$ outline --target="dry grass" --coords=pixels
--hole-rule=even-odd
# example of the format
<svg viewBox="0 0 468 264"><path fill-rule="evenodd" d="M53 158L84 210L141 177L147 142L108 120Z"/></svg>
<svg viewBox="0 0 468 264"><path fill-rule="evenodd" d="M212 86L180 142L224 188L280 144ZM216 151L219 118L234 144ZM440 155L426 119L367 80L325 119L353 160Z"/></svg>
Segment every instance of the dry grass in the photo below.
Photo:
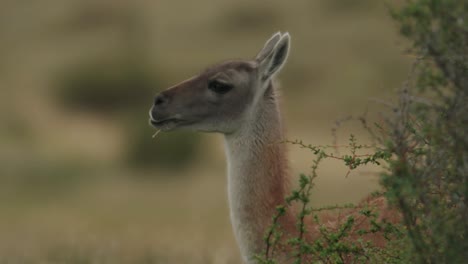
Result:
<svg viewBox="0 0 468 264"><path fill-rule="evenodd" d="M99 116L88 113L70 113L59 107L52 96L53 81L60 69L87 58L112 56L112 51L133 42L123 37L120 31L105 26L73 27L76 16L86 5L92 10L97 6L91 2L49 0L40 5L10 3L3 6L4 27L0 31L0 38L9 40L0 45L0 86L0 117L6 126L0 129L0 162L6 165L0 171L3 192L0 204L0 263L239 263L238 251L231 232L226 201L226 180L220 137L209 135L202 137L202 147L190 167L175 171L164 171L160 168L142 172L131 170L122 162L126 125L124 118ZM160 77L162 85L168 86L197 72L209 64L223 59L253 56L268 36L278 30L289 31L293 37L292 55L282 75L285 113L290 139L298 138L313 144L326 144L331 142L330 128L337 117L363 111L369 97L387 96L403 80L408 60L401 55L403 48L396 31L381 2L362 0L360 7L342 10L337 1L252 2L247 0L232 2L207 0L182 3L166 0L128 3L108 1L104 9L118 18L122 7L134 8L145 33L136 47L146 50L146 57ZM376 179L363 173L344 178L347 169L332 163L324 163L313 197L317 204L356 201L376 187ZM34 181L11 181L25 174L34 175L34 168L28 169L31 163L62 164L71 160L83 164L86 169L77 171L78 183L40 186ZM311 159L307 152L292 148L290 155L293 175L308 170ZM26 134L10 133L13 124L17 123ZM135 180L139 174L156 175L152 180ZM159 144L151 138L152 130L148 127L148 144ZM68 178L72 174L65 170L59 177ZM155 87L155 91L166 87Z"/></svg>

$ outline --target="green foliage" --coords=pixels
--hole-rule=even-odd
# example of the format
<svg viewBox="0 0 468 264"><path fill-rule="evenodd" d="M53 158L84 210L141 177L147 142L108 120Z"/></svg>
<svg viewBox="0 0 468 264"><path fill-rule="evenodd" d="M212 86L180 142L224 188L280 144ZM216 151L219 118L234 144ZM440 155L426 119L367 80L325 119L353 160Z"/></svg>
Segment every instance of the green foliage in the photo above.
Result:
<svg viewBox="0 0 468 264"><path fill-rule="evenodd" d="M388 189L388 198L397 205L402 213L411 246L410 257L413 263L462 263L468 258L468 209L467 211L468 179L467 167L468 161L468 138L466 131L468 120L468 37L468 4L464 1L436 1L410 1L402 8L392 13L401 24L402 33L414 41L414 51L419 58L414 69L415 80L410 80L402 90L398 111L398 117L388 121L389 128L387 142L388 148L395 157L390 163L390 172L382 177L382 185Z"/></svg>
<svg viewBox="0 0 468 264"><path fill-rule="evenodd" d="M259 263L277 263L269 252L274 247L286 249L295 263L464 263L468 257L468 212L467 208L468 186L468 136L466 132L468 125L468 48L468 2L459 0L408 0L401 8L392 10L392 15L401 24L401 33L415 43L412 51L418 57L407 81L403 86L398 103L393 110L393 116L387 117L384 122L370 127L365 119L360 120L379 145L373 146L360 146L351 134L348 147L350 154L338 156L327 150L339 146L310 146L296 140L292 143L311 150L316 157L310 174L299 176L299 186L286 200L286 204L299 203L300 210L296 213L297 235L285 242L286 246L278 247L280 239L266 235L267 252L258 256ZM340 159L351 170L370 163L383 167L381 181L385 197L401 213L401 226L380 220L378 211L367 207L360 208L354 205L313 208L309 206L309 197L319 162L326 158ZM358 215L350 214L334 229L322 223L316 211L344 209L360 209ZM319 234L311 238L303 221L307 215L312 215ZM371 240L362 240L365 235L380 234L386 239L385 245L378 246ZM360 216L367 224L362 229L355 219ZM358 149L373 149L371 154L357 154ZM275 224L284 213L284 208L273 218ZM269 233L282 235L281 231L269 229Z"/></svg>
<svg viewBox="0 0 468 264"><path fill-rule="evenodd" d="M307 145L300 141L287 141L290 143L309 150L316 156L312 164L310 173L299 175L299 185L285 200L285 205L279 206L264 239L267 250L262 254L257 255L257 262L268 264L278 263L274 256L277 252L286 250L291 259L291 263L374 263L382 261L388 263L396 263L400 260L401 250L398 246L404 239L402 226L388 222L384 219L379 218L379 214L373 206L369 204L354 205L350 204L330 206L315 208L310 205L310 196L314 185L313 181L318 175L317 171L321 162L325 159L340 159L350 171L367 164L379 164L383 161L390 161L390 155L388 151L377 148L374 153L366 154L359 154L361 149L371 150L376 146L359 145L353 135L351 135L347 146L317 146ZM295 214L296 218L296 232L294 236L289 236L283 232L278 224L279 218L284 216L287 210L291 210L296 204L299 209ZM339 211L348 215L331 226L318 215L325 211L331 212ZM387 247L382 249L368 239L368 235L378 234L386 241ZM332 150L338 147L348 149L349 154L341 155L333 154ZM318 233L314 235L306 223L312 223L317 227ZM380 196L383 194L377 193L373 196Z"/></svg>

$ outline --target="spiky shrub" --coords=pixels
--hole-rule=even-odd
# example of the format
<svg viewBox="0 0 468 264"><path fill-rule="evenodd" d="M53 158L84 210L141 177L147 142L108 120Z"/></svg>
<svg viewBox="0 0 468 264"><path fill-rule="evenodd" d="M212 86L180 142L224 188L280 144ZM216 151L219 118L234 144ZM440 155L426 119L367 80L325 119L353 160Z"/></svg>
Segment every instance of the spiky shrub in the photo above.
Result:
<svg viewBox="0 0 468 264"><path fill-rule="evenodd" d="M314 185L313 181L318 175L317 171L321 162L326 159L336 159L342 161L345 166L349 168L348 175L351 170L370 164L382 165L381 161L388 162L391 157L391 153L374 145L362 145L358 143L352 134L349 139L349 144L345 146L330 145L320 146L305 145L302 141L292 141L288 143L310 150L315 157L309 173L300 175L298 187L287 197L284 205L277 207L277 211L272 220L272 224L266 233L264 239L266 247L265 251L256 256L259 263L271 264L278 263L276 257L278 252L286 250L292 263L398 263L402 255L400 251L404 238L403 226L391 223L388 219L380 217L379 206L375 201L383 201L382 193L376 192L372 194L372 198L357 205L352 204L336 205L321 207L311 207L309 198ZM279 223L279 218L283 217L288 209L293 211L292 207L296 207L296 226L297 232L293 235L284 233ZM347 153L342 155L335 154L336 148L345 149ZM341 216L333 217L333 222L326 218L332 214ZM382 244L386 245L386 248L381 248Z"/></svg>
<svg viewBox="0 0 468 264"><path fill-rule="evenodd" d="M468 259L468 210L467 206L468 186L468 62L468 2L459 0L410 0L400 9L393 10L392 15L401 25L402 34L414 41L413 51L418 58L413 78L403 88L398 108L396 109L397 117L389 123L393 129L388 130L387 149L396 157L390 161L390 173L383 176L382 184L388 191L388 198L397 205L403 216L403 222L406 227L410 245L409 257L413 263L462 263Z"/></svg>
<svg viewBox="0 0 468 264"><path fill-rule="evenodd" d="M364 118L360 120L379 144L375 146L364 146L357 144L354 136L350 138L349 155L337 156L325 150L331 146L308 146L299 141L292 142L313 151L316 156L310 175L300 175L299 186L287 199L284 206L279 206L271 227L265 235L266 251L258 255L258 263L275 263L275 251L286 249L291 257L291 262L300 263L464 263L468 257L468 210L467 206L468 186L468 73L468 2L459 0L412 0L390 11L401 27L401 33L413 41L414 45L411 51L417 58L413 68L399 95L399 100L393 108L392 114L381 123L369 126ZM381 182L386 200L398 210L402 226L378 220L379 212L369 208L359 208L353 205L312 208L309 204L309 197L320 161L326 158L340 159L351 169L370 163L381 165L383 170ZM294 202L300 204L297 216L297 236L282 240L285 235L278 224L278 220ZM332 230L322 223L316 213L321 210L357 209L358 214L351 214ZM319 231L312 241L307 239L309 230L305 227L305 218L311 214ZM374 241L361 238L370 233L380 233L386 240L384 246L377 246ZM356 151L363 148L372 148L371 154L359 155ZM357 225L356 218L360 215L367 223L364 228Z"/></svg>

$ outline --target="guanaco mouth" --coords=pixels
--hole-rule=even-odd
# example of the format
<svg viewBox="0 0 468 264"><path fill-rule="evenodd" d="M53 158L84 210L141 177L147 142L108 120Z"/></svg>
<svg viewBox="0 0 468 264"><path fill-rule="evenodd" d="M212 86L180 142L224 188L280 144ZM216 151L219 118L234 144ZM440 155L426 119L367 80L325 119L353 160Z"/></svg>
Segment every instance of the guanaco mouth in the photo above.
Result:
<svg viewBox="0 0 468 264"><path fill-rule="evenodd" d="M174 118L170 118L166 119L158 120L150 119L150 123L155 127L160 127L170 123L177 123L181 121L181 120Z"/></svg>

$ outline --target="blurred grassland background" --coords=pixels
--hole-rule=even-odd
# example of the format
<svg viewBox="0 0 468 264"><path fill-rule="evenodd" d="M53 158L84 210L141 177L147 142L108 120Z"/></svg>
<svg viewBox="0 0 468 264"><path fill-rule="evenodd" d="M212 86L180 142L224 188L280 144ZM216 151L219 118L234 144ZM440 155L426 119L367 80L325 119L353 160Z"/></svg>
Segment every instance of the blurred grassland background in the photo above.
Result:
<svg viewBox="0 0 468 264"><path fill-rule="evenodd" d="M405 79L412 59L403 53L408 45L398 34L397 27L388 14L384 1L365 0L229 1L200 0L196 1L119 1L113 0L91 1L62 0L20 1L6 0L0 4L0 263L239 263L238 251L232 234L227 210L225 164L221 135L180 132L160 135L152 141L153 130L147 125L148 111L155 93L197 73L210 64L232 58L253 58L270 35L279 30L292 34L292 48L288 63L280 75L282 87L284 116L289 138L322 145L332 143L331 129L338 118L386 110L368 98L389 99ZM352 173L346 178L347 167L328 160L321 168L312 199L315 205L355 202L377 188L378 176L372 168ZM313 157L308 152L290 146L291 176L307 171ZM365 142L366 136L357 124L346 124L338 132L339 143L344 143L351 132Z"/></svg>

